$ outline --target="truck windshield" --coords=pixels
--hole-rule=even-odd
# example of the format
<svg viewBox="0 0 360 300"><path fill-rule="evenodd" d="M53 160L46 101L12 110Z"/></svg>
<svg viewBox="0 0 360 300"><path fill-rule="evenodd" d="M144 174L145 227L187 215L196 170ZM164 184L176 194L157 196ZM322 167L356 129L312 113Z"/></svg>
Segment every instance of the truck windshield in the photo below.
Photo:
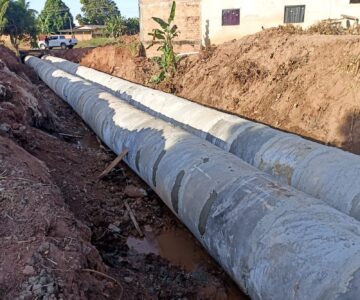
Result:
<svg viewBox="0 0 360 300"><path fill-rule="evenodd" d="M60 36L60 39L65 39L65 36Z"/></svg>

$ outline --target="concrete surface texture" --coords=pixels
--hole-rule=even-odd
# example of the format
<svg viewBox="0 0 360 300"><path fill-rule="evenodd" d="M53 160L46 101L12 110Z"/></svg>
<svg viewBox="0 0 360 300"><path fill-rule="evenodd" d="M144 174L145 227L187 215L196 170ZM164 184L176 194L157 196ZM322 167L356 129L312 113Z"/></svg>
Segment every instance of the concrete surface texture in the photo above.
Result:
<svg viewBox="0 0 360 300"><path fill-rule="evenodd" d="M330 205L347 214L360 220L360 157L356 155L334 148L315 143L292 134L282 132L263 125L211 109L176 96L142 86L59 58L48 56L43 58L60 69L98 84L112 92L123 100L148 113L180 127L234 154L250 164L271 175L279 182L288 184L312 196L323 200Z"/></svg>
<svg viewBox="0 0 360 300"><path fill-rule="evenodd" d="M43 60L28 56L25 63L33 67L43 81L71 106L107 145L117 154L126 149L130 150L124 161L148 183L167 205L186 225L210 253L245 291L254 299L355 299L360 292L360 229L359 222L318 200L285 185L279 185L269 176L244 162L237 157L179 128L140 110L89 82L58 69Z"/></svg>

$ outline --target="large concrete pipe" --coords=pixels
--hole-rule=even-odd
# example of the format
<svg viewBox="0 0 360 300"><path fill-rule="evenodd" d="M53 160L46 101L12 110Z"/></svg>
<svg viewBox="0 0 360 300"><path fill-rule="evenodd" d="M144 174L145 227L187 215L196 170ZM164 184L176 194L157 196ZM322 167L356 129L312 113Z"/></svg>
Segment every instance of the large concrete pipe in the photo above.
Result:
<svg viewBox="0 0 360 300"><path fill-rule="evenodd" d="M187 132L164 121L153 117L91 83L60 70L38 58L26 57L26 64L33 67L42 80L73 108L96 133L116 154L127 148L129 152L125 161L140 177L150 185L172 211L184 223L211 254L252 299L356 299L360 293L360 223L317 199L313 198L286 185L282 186L270 176L247 164L237 157Z"/></svg>
<svg viewBox="0 0 360 300"><path fill-rule="evenodd" d="M54 57L45 57L46 61L52 62L55 66L70 73L99 84L116 93L120 98L153 115L180 126L189 131L234 154L254 166L272 175L282 183L287 183L317 198L322 199L332 206L360 220L360 157L335 148L329 147L306 140L297 136L279 131L266 126L208 108L178 97L138 85L119 78Z"/></svg>

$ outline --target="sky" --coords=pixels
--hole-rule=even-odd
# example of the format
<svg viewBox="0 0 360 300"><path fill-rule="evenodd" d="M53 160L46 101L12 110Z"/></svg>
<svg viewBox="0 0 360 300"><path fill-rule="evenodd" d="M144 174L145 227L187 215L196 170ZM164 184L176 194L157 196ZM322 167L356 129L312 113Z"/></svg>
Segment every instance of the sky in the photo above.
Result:
<svg viewBox="0 0 360 300"><path fill-rule="evenodd" d="M115 0L120 11L123 16L128 17L137 17L139 16L138 7L138 0ZM74 17L81 12L80 7L81 9L80 0L63 0L66 5L70 8L71 12ZM30 3L30 7L40 12L43 8L46 0L28 0Z"/></svg>

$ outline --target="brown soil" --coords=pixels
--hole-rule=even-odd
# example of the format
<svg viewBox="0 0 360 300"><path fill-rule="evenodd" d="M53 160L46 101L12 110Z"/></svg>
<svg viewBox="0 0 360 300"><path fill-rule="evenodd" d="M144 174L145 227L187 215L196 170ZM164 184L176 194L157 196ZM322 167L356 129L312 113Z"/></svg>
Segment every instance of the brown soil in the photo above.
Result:
<svg viewBox="0 0 360 300"><path fill-rule="evenodd" d="M132 36L125 36L115 45L107 45L100 48L77 48L69 50L55 51L50 52L53 55L58 56L77 63L81 63L89 67L104 71L112 74L116 76L126 78L131 81L142 84L149 81L149 74L157 73L159 69L153 61L145 58L144 50L138 41L138 35Z"/></svg>
<svg viewBox="0 0 360 300"><path fill-rule="evenodd" d="M360 103L359 94L360 62L360 36L344 35L318 35L281 28L268 30L221 45L216 48L182 60L178 73L174 79L155 87L167 91L175 92L179 96L222 110L232 113L319 141L326 144L334 145L359 154L360 150ZM140 57L135 57L125 48L119 50L112 46L98 48L78 57L82 64L139 83L148 85L149 78L159 70L151 60ZM68 54L63 57L72 59Z"/></svg>
<svg viewBox="0 0 360 300"><path fill-rule="evenodd" d="M42 83L38 81L36 75L24 65L19 64L11 52L4 48L0 48L0 210L0 299L183 299L246 299L191 235L175 218L160 200L123 162L101 181L98 176L115 157L109 150L102 145L74 112ZM141 238L129 216L125 203L130 206L146 238ZM176 244L189 250L179 252Z"/></svg>

